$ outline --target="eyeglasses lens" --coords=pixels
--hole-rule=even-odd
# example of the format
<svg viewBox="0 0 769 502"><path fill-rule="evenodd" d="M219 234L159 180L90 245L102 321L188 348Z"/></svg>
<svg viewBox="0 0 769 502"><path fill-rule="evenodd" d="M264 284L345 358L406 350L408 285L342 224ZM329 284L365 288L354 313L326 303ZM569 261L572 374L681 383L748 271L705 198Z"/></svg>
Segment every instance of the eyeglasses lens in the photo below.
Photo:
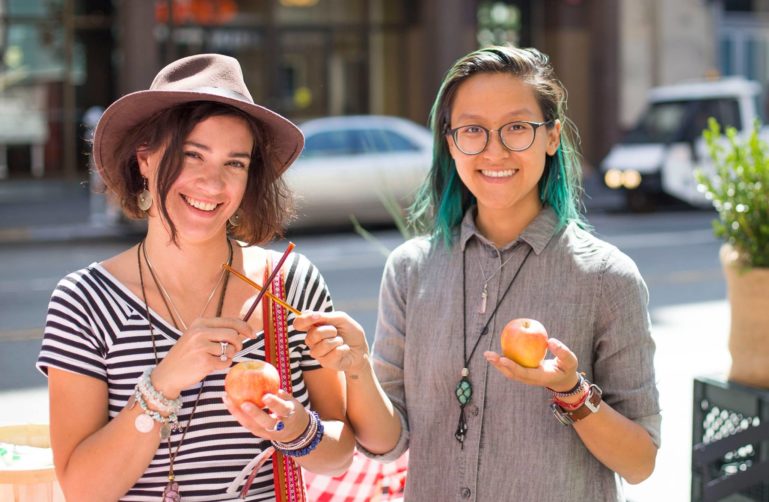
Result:
<svg viewBox="0 0 769 502"><path fill-rule="evenodd" d="M532 144L535 134L535 127L528 123L524 122L512 122L500 128L499 133L503 143L509 150L520 151L527 149ZM479 126L470 125L456 129L455 136L456 143L459 149L466 154L473 155L482 152L485 148L489 140L489 131Z"/></svg>

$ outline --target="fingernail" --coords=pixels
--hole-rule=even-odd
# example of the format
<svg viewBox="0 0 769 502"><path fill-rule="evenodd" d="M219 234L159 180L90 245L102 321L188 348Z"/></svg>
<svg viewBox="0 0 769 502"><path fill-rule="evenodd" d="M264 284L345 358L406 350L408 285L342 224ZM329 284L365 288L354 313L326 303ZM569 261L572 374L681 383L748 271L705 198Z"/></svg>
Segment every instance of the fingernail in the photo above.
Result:
<svg viewBox="0 0 769 502"><path fill-rule="evenodd" d="M242 410L249 413L253 411L255 408L256 407L252 404L248 402L244 402L246 403L241 404L241 410Z"/></svg>
<svg viewBox="0 0 769 502"><path fill-rule="evenodd" d="M311 319L314 320L318 320L322 317L319 314L315 313L314 312L311 316Z"/></svg>

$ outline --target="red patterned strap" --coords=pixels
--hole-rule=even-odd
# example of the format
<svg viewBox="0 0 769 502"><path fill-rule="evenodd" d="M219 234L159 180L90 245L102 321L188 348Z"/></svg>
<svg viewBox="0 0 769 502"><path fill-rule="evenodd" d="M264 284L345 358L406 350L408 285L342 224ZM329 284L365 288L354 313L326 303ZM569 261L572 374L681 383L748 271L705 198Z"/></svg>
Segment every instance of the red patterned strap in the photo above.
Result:
<svg viewBox="0 0 769 502"><path fill-rule="evenodd" d="M265 360L276 367L280 376L281 388L292 395L291 373L289 351L287 313L283 307L266 296L262 299L264 334ZM292 457L283 455L276 450L273 456L273 468L276 502L306 502L305 490L301 468ZM286 296L284 274L282 269L274 279L271 285L263 285L271 288L271 292L280 299L285 300ZM268 279L272 269L271 251L268 254L263 282Z"/></svg>

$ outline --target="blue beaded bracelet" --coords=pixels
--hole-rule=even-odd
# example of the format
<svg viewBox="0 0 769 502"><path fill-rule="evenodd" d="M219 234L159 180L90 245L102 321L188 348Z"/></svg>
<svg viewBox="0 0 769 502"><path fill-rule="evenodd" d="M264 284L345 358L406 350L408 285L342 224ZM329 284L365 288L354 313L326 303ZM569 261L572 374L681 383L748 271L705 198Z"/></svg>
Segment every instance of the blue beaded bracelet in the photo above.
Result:
<svg viewBox="0 0 769 502"><path fill-rule="evenodd" d="M306 430L300 436L290 443L284 443L276 441L272 441L273 446L278 450L285 455L295 457L301 457L306 455L313 451L318 445L322 439L324 432L324 426L317 412L311 410L310 415L310 421Z"/></svg>
<svg viewBox="0 0 769 502"><path fill-rule="evenodd" d="M285 455L293 457L301 457L307 455L313 451L318 445L322 439L324 432L324 427L322 421L318 420L317 431L311 443L307 446L298 450L282 450L281 452Z"/></svg>

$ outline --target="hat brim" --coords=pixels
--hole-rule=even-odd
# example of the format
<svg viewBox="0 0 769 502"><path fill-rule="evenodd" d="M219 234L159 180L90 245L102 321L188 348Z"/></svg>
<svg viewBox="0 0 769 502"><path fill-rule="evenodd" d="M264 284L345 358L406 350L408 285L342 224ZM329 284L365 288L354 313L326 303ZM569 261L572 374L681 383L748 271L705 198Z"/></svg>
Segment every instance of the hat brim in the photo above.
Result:
<svg viewBox="0 0 769 502"><path fill-rule="evenodd" d="M181 104L192 102L214 102L226 104L242 111L264 125L270 132L276 157L281 164L281 172L285 171L301 153L304 145L304 137L300 129L286 118L264 107L226 95L220 95L213 92L145 90L132 93L122 97L107 108L101 117L94 132L93 147L93 160L104 181L109 188L122 181L116 172L118 167L114 155L116 148L121 140L128 131L162 110Z"/></svg>

